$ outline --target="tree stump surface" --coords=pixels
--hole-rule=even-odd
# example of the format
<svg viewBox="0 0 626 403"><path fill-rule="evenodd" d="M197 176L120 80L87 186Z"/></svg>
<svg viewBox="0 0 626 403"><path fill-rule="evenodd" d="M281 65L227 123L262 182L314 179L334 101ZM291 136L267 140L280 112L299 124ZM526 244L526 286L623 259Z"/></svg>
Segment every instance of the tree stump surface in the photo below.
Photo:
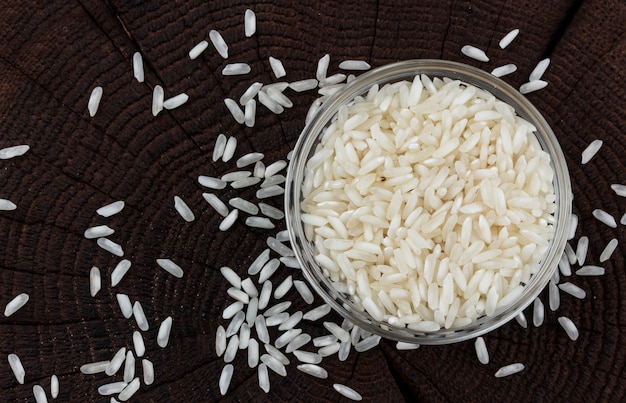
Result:
<svg viewBox="0 0 626 403"><path fill-rule="evenodd" d="M142 304L151 326L143 335L156 374L153 385L142 385L134 401L345 401L332 387L337 382L356 389L366 401L621 401L626 399L625 225L612 229L593 218L592 211L600 207L619 220L626 211L626 202L609 188L612 183L626 184L626 23L626 3L620 0L556 1L331 1L234 3L227 1L80 1L44 2L6 0L0 8L0 148L23 144L32 147L24 156L0 161L0 196L17 204L15 211L0 211L0 308L21 292L30 294L30 301L12 317L0 317L0 393L4 401L32 401L32 386L40 383L49 394L50 375L57 374L61 387L59 401L109 401L97 393L98 386L122 378L82 374L78 369L85 363L110 359L120 347L131 347L136 321L122 317L116 299L119 292ZM568 279L588 292L583 301L561 292L561 308L556 312L547 311L544 325L535 329L528 309L529 328L523 329L514 321L485 337L492 361L486 366L477 362L473 342L398 352L392 342L382 341L379 347L340 362L335 355L322 361L330 376L323 381L297 371L294 357L285 378L270 371L271 393L263 394L242 350L234 358L235 372L227 396L219 395L218 381L224 362L215 352L216 327L229 323L220 314L232 300L218 268L228 265L243 276L273 231L249 229L241 218L229 232L217 231L222 218L203 200L198 175L218 176L235 169L233 160L250 151L264 152L266 163L285 158L297 140L315 92L288 93L295 106L276 116L260 104L253 129L236 123L222 102L226 97L237 99L252 82L292 81L314 77L319 57L331 54L330 74L340 72L337 64L346 59L366 60L374 67L405 59L434 58L464 62L489 71L508 62L517 64L517 72L503 79L515 87L522 85L538 61L550 56L546 88L528 96L552 126L565 154L573 184L575 214L580 218L576 239L586 234L590 240L588 264L598 264L601 251L612 237L621 241L602 277L573 277ZM110 273L120 260L82 236L86 228L105 224L116 230L110 238L121 245L133 265L119 285L111 288ZM167 98L186 91L190 100L179 108L151 116L152 90L156 84L163 86ZM229 47L228 61L218 55L212 45L194 61L187 52L213 29L219 30ZM219 132L238 139L237 153L230 163L211 161L214 144ZM10 353L19 355L27 373L24 386L17 383L6 360ZM196 215L196 221L186 224L174 209L174 195L182 196ZM491 61L483 64L461 55L460 48L469 43L487 51ZM159 325L168 315L174 319L168 347L155 344ZM96 117L88 117L87 102L94 86L103 86L104 94ZM556 320L560 316L569 316L578 326L581 338L571 342ZM253 69L247 76L221 76L225 64L246 61ZM170 258L186 271L180 280L156 266L156 258ZM116 200L125 200L126 208L111 218L99 217L94 210ZM581 165L581 151L597 137L605 144L589 164ZM527 369L503 380L493 377L498 367L520 361ZM89 270L96 265L102 273L102 290L93 298L89 292ZM256 12L258 30L251 38L244 35L244 12L248 7ZM134 80L131 60L137 50L144 56L145 83ZM227 189L216 192L223 201L236 196L253 199L255 189ZM269 67L268 56L281 59L288 75L277 81ZM498 40L515 27L521 33L507 49L499 49ZM326 334L321 324L307 325L313 337ZM291 309L311 309L303 302L296 302ZM280 196L268 202L282 207Z"/></svg>

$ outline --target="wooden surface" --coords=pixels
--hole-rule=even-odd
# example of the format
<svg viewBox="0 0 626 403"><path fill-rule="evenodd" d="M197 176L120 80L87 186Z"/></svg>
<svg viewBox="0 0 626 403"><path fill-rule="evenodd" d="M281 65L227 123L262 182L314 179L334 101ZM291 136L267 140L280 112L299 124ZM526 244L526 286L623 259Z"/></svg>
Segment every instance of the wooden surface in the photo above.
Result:
<svg viewBox="0 0 626 403"><path fill-rule="evenodd" d="M548 119L563 147L573 181L574 211L581 218L577 238L586 234L591 240L588 260L596 265L604 245L615 236L621 243L606 267L606 276L569 279L587 291L587 298L579 301L563 293L561 310L548 313L543 327L523 329L514 322L486 336L492 363L480 365L471 342L399 353L389 341L340 363L335 356L322 362L330 377L324 381L302 374L291 364L286 378L271 373L272 391L266 395L257 387L256 372L247 368L245 354L240 352L234 361L236 371L225 401L340 401L331 384L346 383L371 401L619 401L626 398L625 226L613 230L592 218L592 209L600 207L619 219L626 210L626 200L615 195L608 185L626 182L625 160L626 134L626 3L620 0L556 1L353 1L315 2L262 1L256 4L225 1L6 1L0 7L0 148L27 143L32 149L24 156L0 162L0 196L18 204L15 211L0 211L0 308L21 291L30 294L31 301L11 318L0 317L0 394L3 401L32 401L32 385L39 383L48 391L51 374L58 374L61 386L59 401L108 401L96 392L110 377L80 374L81 364L110 358L118 348L131 345L135 322L122 317L114 296L121 291L142 303L152 327L145 334L148 356L155 364L156 381L138 392L134 401L219 401L218 378L224 362L214 354L215 330L224 323L220 312L231 301L218 268L227 265L242 273L264 247L268 232L246 228L240 220L230 232L217 232L220 219L202 198L197 175L220 175L234 168L234 164L210 161L215 138L221 132L240 140L236 157L253 150L264 152L267 163L284 158L295 143L314 93L288 93L296 105L278 117L259 105L255 128L236 124L222 103L226 96L237 99L252 81L275 82L267 61L269 55L283 60L290 81L314 77L318 58L331 54L331 74L344 59L363 59L375 66L411 58L441 58L469 63L489 71L502 64L515 63L519 70L505 80L519 87L539 60L548 56L553 60L545 77L549 87L528 97ZM122 245L132 267L122 282L112 289L108 276L119 260L82 236L85 228L105 223L117 231L111 238ZM153 117L150 110L152 88L160 83L168 97L185 91L191 98L185 106ZM229 46L230 57L226 62L211 47L193 62L186 53L207 36L210 29L219 29ZM169 345L162 350L155 342L159 322L172 315L174 324ZM187 225L173 209L173 195L183 196L198 217ZM6 361L9 353L18 353L26 370L26 384L18 385ZM222 77L220 71L228 62L249 62L253 71L244 77ZM588 165L580 165L580 153L595 137L605 141L602 150ZM462 56L459 48L469 43L486 50L492 61L480 63ZM96 208L116 200L126 200L126 209L108 220L95 214ZM171 258L186 270L179 280L157 268L155 258ZM100 108L94 119L87 114L88 95L97 84L105 89ZM130 60L136 50L144 54L146 83L133 80ZM88 275L94 264L103 272L103 288L94 299L89 294ZM563 314L573 319L580 331L579 341L571 342L556 321ZM500 380L492 376L500 366L514 362L526 364L523 373ZM246 7L256 11L258 31L251 39L244 36L243 17ZM505 51L498 47L499 38L515 27L522 32ZM254 197L254 190L225 190L219 197ZM324 334L322 326L307 325L314 336ZM291 309L308 309L302 301ZM283 268L275 280L287 275Z"/></svg>

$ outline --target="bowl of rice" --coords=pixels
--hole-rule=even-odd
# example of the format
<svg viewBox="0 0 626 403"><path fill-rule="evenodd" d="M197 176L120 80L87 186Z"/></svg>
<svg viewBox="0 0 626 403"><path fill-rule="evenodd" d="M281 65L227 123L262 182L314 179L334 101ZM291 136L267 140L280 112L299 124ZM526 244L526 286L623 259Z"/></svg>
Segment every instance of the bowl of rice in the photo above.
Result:
<svg viewBox="0 0 626 403"><path fill-rule="evenodd" d="M327 100L302 131L288 169L285 199L286 224L294 251L307 280L328 305L362 329L395 341L424 344L443 344L468 340L495 329L514 318L540 294L554 273L564 249L571 215L572 190L565 158L554 133L536 108L518 91L496 77L471 66L444 60L410 60L384 66L359 76Z"/></svg>

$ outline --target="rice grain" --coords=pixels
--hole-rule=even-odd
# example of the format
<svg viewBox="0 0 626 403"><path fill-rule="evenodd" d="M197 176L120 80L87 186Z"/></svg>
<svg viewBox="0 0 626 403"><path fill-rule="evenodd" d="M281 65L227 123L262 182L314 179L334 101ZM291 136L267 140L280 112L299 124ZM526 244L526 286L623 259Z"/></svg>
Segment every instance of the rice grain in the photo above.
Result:
<svg viewBox="0 0 626 403"><path fill-rule="evenodd" d="M228 47L222 36L219 32L215 30L211 30L209 33L209 38L215 48L222 58L227 59L228 57Z"/></svg>
<svg viewBox="0 0 626 403"><path fill-rule="evenodd" d="M59 391L59 381L57 375L52 375L51 377L50 384L51 396L54 400L58 397Z"/></svg>
<svg viewBox="0 0 626 403"><path fill-rule="evenodd" d="M157 343L161 348L165 348L168 344L172 325L172 318L173 317L169 316L165 319L164 319L160 325L157 336Z"/></svg>
<svg viewBox="0 0 626 403"><path fill-rule="evenodd" d="M495 376L497 378L505 377L508 376L521 372L525 368L523 364L521 363L513 363L515 364L510 364L502 367L496 371Z"/></svg>
<svg viewBox="0 0 626 403"><path fill-rule="evenodd" d="M103 94L103 90L102 87L98 86L92 90L88 103L88 110L91 117L95 116L98 110L101 99Z"/></svg>
<svg viewBox="0 0 626 403"><path fill-rule="evenodd" d="M133 334L133 344L135 352L136 357L142 357L145 353L145 344L143 338L143 337L139 331L134 331Z"/></svg>
<svg viewBox="0 0 626 403"><path fill-rule="evenodd" d="M197 44L189 51L189 55L190 59L194 60L195 59L206 50L208 46L208 43L205 39Z"/></svg>
<svg viewBox="0 0 626 403"><path fill-rule="evenodd" d="M233 156L236 150L237 144L237 140L236 138L231 136L226 143L222 157L222 161L224 162L228 162Z"/></svg>
<svg viewBox="0 0 626 403"><path fill-rule="evenodd" d="M29 300L29 295L26 293L21 293L16 296L9 302L6 304L4 312L5 317L8 317L12 315L24 306Z"/></svg>
<svg viewBox="0 0 626 403"><path fill-rule="evenodd" d="M96 226L88 228L84 233L84 237L87 239L93 239L101 237L106 237L113 234L116 231L106 225L99 225L101 226Z"/></svg>
<svg viewBox="0 0 626 403"><path fill-rule="evenodd" d="M133 305L132 311L138 326L142 331L147 331L149 328L149 324L144 312L143 308L140 302L139 301L135 301Z"/></svg>
<svg viewBox="0 0 626 403"><path fill-rule="evenodd" d="M128 259L123 259L118 263L114 269L111 274L111 286L114 287L121 281L131 267L131 263Z"/></svg>
<svg viewBox="0 0 626 403"><path fill-rule="evenodd" d="M172 110L181 106L187 102L189 98L187 94L186 93L182 93L167 99L163 101L163 108L168 110Z"/></svg>
<svg viewBox="0 0 626 403"><path fill-rule="evenodd" d="M262 364L258 366L258 379L259 387L266 393L268 393L270 389L270 383L269 374L266 363L262 363Z"/></svg>
<svg viewBox="0 0 626 403"><path fill-rule="evenodd" d="M8 355L8 362L16 379L19 384L24 384L25 375L25 371L20 359L16 354L12 353Z"/></svg>
<svg viewBox="0 0 626 403"><path fill-rule="evenodd" d="M238 211L240 210L234 209L222 220L222 221L218 227L220 231L226 231L231 228L233 224L234 224L238 217Z"/></svg>
<svg viewBox="0 0 626 403"><path fill-rule="evenodd" d="M362 397L358 392L351 388L345 385L336 383L332 385L334 386L333 387L338 393L347 398L356 401L361 401Z"/></svg>
<svg viewBox="0 0 626 403"><path fill-rule="evenodd" d="M0 211L11 211L16 209L17 207L17 205L7 199L0 199Z"/></svg>
<svg viewBox="0 0 626 403"><path fill-rule="evenodd" d="M43 388L39 385L34 385L33 388L33 393L36 403L46 403L48 402L46 394Z"/></svg>
<svg viewBox="0 0 626 403"><path fill-rule="evenodd" d="M128 400L139 390L140 386L140 381L138 377L136 377L122 390L118 396L118 399L123 402Z"/></svg>
<svg viewBox="0 0 626 403"><path fill-rule="evenodd" d="M544 88L549 84L545 81L541 80L535 80L522 84L519 89L520 93L525 94L531 93L539 90Z"/></svg>
<svg viewBox="0 0 626 403"><path fill-rule="evenodd" d="M563 316L558 318L558 321L561 326L565 331L570 339L574 341L578 339L579 335L579 332L577 328L573 322L567 317Z"/></svg>
<svg viewBox="0 0 626 403"><path fill-rule="evenodd" d="M271 56L269 58L269 63L275 77L278 79L283 77L286 76L286 72L282 62L278 59Z"/></svg>
<svg viewBox="0 0 626 403"><path fill-rule="evenodd" d="M602 140L597 139L593 141L583 150L583 151L581 155L581 163L583 164L587 164L599 151L603 144Z"/></svg>
<svg viewBox="0 0 626 403"><path fill-rule="evenodd" d="M488 62L490 60L487 56L484 51L476 47L470 45L466 45L462 47L461 52L466 56L476 60L484 62Z"/></svg>
<svg viewBox="0 0 626 403"><path fill-rule="evenodd" d="M176 210L183 219L187 222L191 222L195 220L195 216L189 207L184 201L183 199L178 196L174 196L174 206Z"/></svg>
<svg viewBox="0 0 626 403"><path fill-rule="evenodd" d="M120 245L112 241L107 238L98 238L96 242L98 246L116 256L121 257L124 255L124 251Z"/></svg>
<svg viewBox="0 0 626 403"><path fill-rule="evenodd" d="M617 223L614 217L608 213L601 209L595 209L592 211L592 215L598 220L608 226L612 228L617 228Z"/></svg>
<svg viewBox="0 0 626 403"><path fill-rule="evenodd" d="M90 271L89 279L90 279L90 294L92 297L96 297L95 296L101 288L101 279L99 267L93 266Z"/></svg>
<svg viewBox="0 0 626 403"><path fill-rule="evenodd" d="M509 32L500 40L499 45L501 49L504 49L510 45L512 41L516 38L519 33L519 29L514 29Z"/></svg>
<svg viewBox="0 0 626 403"><path fill-rule="evenodd" d="M603 250L600 256L599 260L601 263L606 261L611 258L612 255L618 245L618 241L616 238L612 238L607 244Z"/></svg>
<svg viewBox="0 0 626 403"><path fill-rule="evenodd" d="M5 147L7 148L0 149L0 159L4 160L13 158L15 157L24 155L30 148L28 145L16 145L18 146Z"/></svg>
<svg viewBox="0 0 626 403"><path fill-rule="evenodd" d="M106 375L111 376L117 373L118 371L124 363L126 355L126 349L127 348L123 347L118 350L110 361L105 370Z"/></svg>
<svg viewBox="0 0 626 403"><path fill-rule="evenodd" d="M116 296L117 301L123 316L127 319L131 317L133 313L133 309L129 296L125 294L118 293Z"/></svg>
<svg viewBox="0 0 626 403"><path fill-rule="evenodd" d="M151 385L154 381L154 367L153 363L149 360L147 359L142 359L142 366L144 383L147 385Z"/></svg>
<svg viewBox="0 0 626 403"><path fill-rule="evenodd" d="M343 70L347 70L362 71L368 70L371 68L370 64L365 61L361 60L346 60L342 62L341 62L338 67Z"/></svg>
<svg viewBox="0 0 626 403"><path fill-rule="evenodd" d="M530 74L529 79L531 82L536 80L540 80L544 74L548 67L550 63L550 58L546 58L542 60L541 60L532 71Z"/></svg>
<svg viewBox="0 0 626 403"><path fill-rule="evenodd" d="M151 109L153 116L157 116L164 108L164 92L163 87L159 85L155 85L153 92L152 102Z"/></svg>
<svg viewBox="0 0 626 403"><path fill-rule="evenodd" d="M133 56L133 73L134 77L137 81L141 83L144 82L144 69L142 56L140 52L135 52Z"/></svg>
<svg viewBox="0 0 626 403"><path fill-rule="evenodd" d="M256 17L255 13L251 9L247 9L244 14L244 26L245 36L247 37L251 37L256 31Z"/></svg>
<svg viewBox="0 0 626 403"><path fill-rule="evenodd" d="M246 63L232 63L225 66L222 71L222 75L227 76L240 75L244 75L250 73L251 67ZM236 106L237 106L235 101L231 100ZM237 123L243 123L243 119L241 122ZM229 108L230 110L230 105ZM232 109L231 112L232 114Z"/></svg>

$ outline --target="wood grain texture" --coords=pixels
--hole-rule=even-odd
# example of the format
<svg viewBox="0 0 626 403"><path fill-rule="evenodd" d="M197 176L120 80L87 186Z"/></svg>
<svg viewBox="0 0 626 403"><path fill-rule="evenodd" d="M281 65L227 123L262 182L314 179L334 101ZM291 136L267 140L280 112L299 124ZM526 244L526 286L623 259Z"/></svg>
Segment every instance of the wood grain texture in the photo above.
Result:
<svg viewBox="0 0 626 403"><path fill-rule="evenodd" d="M626 210L626 202L609 189L611 183L626 183L626 88L626 5L622 0L558 1L302 1L85 1L47 2L6 0L0 9L0 148L27 143L32 149L22 157L0 161L0 196L18 204L17 211L0 211L0 308L21 291L29 293L32 300L11 318L0 317L0 392L4 401L32 400L32 385L39 383L48 391L51 374L60 376L60 401L103 401L96 389L110 380L103 375L82 375L81 364L110 358L122 346L131 347L135 322L122 317L115 296L121 292L142 303L151 325L143 335L156 371L155 384L140 389L135 401L343 401L331 386L341 382L359 391L367 401L620 401L626 399L626 321L625 226L609 229L590 215L599 206L619 219ZM290 94L295 106L277 117L260 105L254 129L236 124L223 103L225 96L237 99L253 81L274 82L267 57L282 59L290 81L314 77L318 58L331 54L331 73L345 59L364 59L374 66L411 58L442 58L468 63L489 71L505 63L517 63L518 71L505 80L515 86L522 84L539 59L551 57L546 89L528 96L551 124L562 145L573 180L574 212L581 218L577 236L590 236L589 262L597 263L603 247L614 236L621 241L602 278L571 278L588 292L585 301L562 294L561 310L548 313L543 327L523 329L513 322L486 336L492 362L485 366L477 362L472 341L446 347L423 347L414 351L397 351L391 341L341 362L335 357L323 360L330 379L321 380L299 373L292 361L285 379L271 372L272 391L266 396L257 386L256 371L248 369L244 351L239 351L234 362L236 369L228 396L219 395L218 379L224 363L214 352L215 330L226 323L220 311L232 301L218 268L228 265L241 274L265 247L267 232L247 228L241 219L229 233L216 230L221 219L203 199L197 175L218 176L234 169L234 163L211 162L211 152L219 132L239 139L236 157L253 150L265 152L265 163L284 158L295 143L314 93ZM82 236L85 229L105 223L116 230L111 239L121 244L133 266L119 285L112 289L109 275L119 260ZM189 60L188 51L212 29L220 31L229 46L230 59L223 60L211 46L196 60ZM152 88L162 84L168 97L185 91L191 98L183 107L151 116ZM170 344L163 350L156 345L157 325L169 315L174 323ZM26 385L16 383L6 360L9 353L18 353L26 370ZM228 62L249 62L253 71L245 77L222 77L220 72ZM181 195L198 217L187 225L174 210L174 195ZM170 258L186 270L183 279L175 279L156 265L155 258ZM105 88L100 108L94 119L87 114L88 95L97 84ZM573 319L582 334L577 342L570 341L556 321L563 314ZM492 60L480 64L459 53L465 43L484 48ZM605 141L601 151L588 165L580 165L580 153L596 137ZM492 376L501 365L523 361L527 370L510 378L496 379ZM122 213L107 219L94 214L99 206L121 199L127 203ZM94 299L89 295L88 272L95 264L103 274L103 288ZM147 80L139 84L132 76L131 58L137 50L143 54ZM257 34L246 39L243 29L243 13L248 7L257 14ZM506 50L498 48L499 38L515 27L522 32ZM218 192L223 201L235 196L254 199L254 189ZM314 337L326 333L320 323L308 329ZM301 300L289 310L309 308ZM269 202L280 206L280 197Z"/></svg>

